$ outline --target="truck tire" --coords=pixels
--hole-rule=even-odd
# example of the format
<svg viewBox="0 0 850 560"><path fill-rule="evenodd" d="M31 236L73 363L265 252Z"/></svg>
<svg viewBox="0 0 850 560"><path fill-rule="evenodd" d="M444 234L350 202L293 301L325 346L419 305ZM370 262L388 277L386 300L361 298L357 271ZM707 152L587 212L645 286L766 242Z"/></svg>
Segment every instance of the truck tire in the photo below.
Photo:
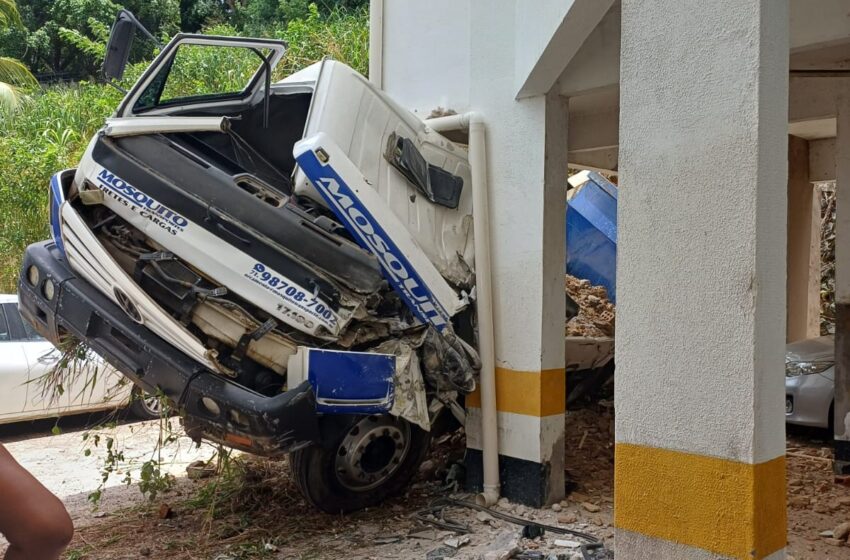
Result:
<svg viewBox="0 0 850 560"><path fill-rule="evenodd" d="M403 491L415 473L428 451L431 434L402 419L388 415L357 416L343 424L344 429L335 429L325 445L314 445L291 453L289 458L294 480L300 492L311 505L325 512L335 514L351 512L375 505Z"/></svg>
<svg viewBox="0 0 850 560"><path fill-rule="evenodd" d="M129 407L129 411L136 417L143 420L159 419L162 414L162 401L160 397L153 396L146 393L138 387L134 387L131 394L131 398Z"/></svg>

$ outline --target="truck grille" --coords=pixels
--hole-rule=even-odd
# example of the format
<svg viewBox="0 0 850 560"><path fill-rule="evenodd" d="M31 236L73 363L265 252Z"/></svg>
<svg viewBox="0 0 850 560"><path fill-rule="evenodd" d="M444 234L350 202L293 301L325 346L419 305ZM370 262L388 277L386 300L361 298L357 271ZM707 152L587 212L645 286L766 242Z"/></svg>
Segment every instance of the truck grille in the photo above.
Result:
<svg viewBox="0 0 850 560"><path fill-rule="evenodd" d="M197 361L214 370L218 369L213 362L202 344L187 330L150 298L114 260L91 231L73 207L66 202L61 209L61 227L65 250L71 268L128 313L132 310L131 318L141 324Z"/></svg>

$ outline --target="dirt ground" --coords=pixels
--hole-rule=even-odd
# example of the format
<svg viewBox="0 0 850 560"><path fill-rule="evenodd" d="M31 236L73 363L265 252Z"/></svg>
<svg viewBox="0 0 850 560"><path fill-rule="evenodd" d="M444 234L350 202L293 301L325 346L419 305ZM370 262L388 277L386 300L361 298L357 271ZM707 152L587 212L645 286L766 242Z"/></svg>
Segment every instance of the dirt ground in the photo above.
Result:
<svg viewBox="0 0 850 560"><path fill-rule="evenodd" d="M49 489L63 500L71 515L76 527L83 527L102 518L106 512L144 503L144 498L136 485L128 486L121 481L128 473L134 481L139 481L141 464L151 457L161 433L158 420L119 425L111 428L77 431L55 435L43 435L33 438L3 437L4 444L14 457ZM188 438L182 437L162 448L160 457L162 472L185 478L186 466L193 461L210 459L215 450L207 445L197 448ZM123 450L124 460L119 462L115 472L102 484L103 467L108 452L106 438L113 438L115 449ZM104 489L99 510L94 510L88 496L100 487ZM0 534L0 552L5 551L5 541ZM101 436L99 444L94 446L94 438L96 434Z"/></svg>
<svg viewBox="0 0 850 560"><path fill-rule="evenodd" d="M847 544L835 541L827 534L843 523L850 522L850 488L836 483L832 470L830 442L826 430L811 430L789 427L787 443L788 511L788 558L792 560L850 560L850 549ZM566 429L567 475L570 480L576 481L577 487L569 499L576 500L576 492L592 497L592 502L611 505L613 493L613 412L608 402L567 413Z"/></svg>
<svg viewBox="0 0 850 560"><path fill-rule="evenodd" d="M464 444L462 433L442 437L407 493L380 507L346 516L321 515L304 503L291 481L285 460L273 461L244 458L232 461L229 472L217 478L191 480L185 477L185 467L194 460L211 458L215 451L207 445L197 449L185 438L165 448L165 468L178 477L174 488L152 502L145 501L136 487L119 483L126 471L137 481L139 463L149 456L160 432L155 422L114 427L104 432L119 440L125 451L125 459L107 485L99 509L93 510L86 498L97 486L105 452L101 445L85 458L81 433L39 438L8 444L13 454L66 502L78 531L66 557L71 560L161 558L172 560L311 559L345 558L349 560L426 558L489 559L504 558L507 551L545 558L553 552L559 560L581 557L576 547L583 539L549 532L534 539L520 537L521 527L479 511L451 507L442 511L442 518L468 526L469 532L462 535L420 521L415 515L440 497L466 498L445 487L446 474L462 459ZM566 459L569 498L550 508L536 510L502 500L494 511L589 534L600 540L613 553L613 408L606 401L567 413ZM828 443L822 432L791 430L788 441L789 556L795 559L829 560L850 558L850 548L835 541L825 532L850 519L850 488L833 483Z"/></svg>

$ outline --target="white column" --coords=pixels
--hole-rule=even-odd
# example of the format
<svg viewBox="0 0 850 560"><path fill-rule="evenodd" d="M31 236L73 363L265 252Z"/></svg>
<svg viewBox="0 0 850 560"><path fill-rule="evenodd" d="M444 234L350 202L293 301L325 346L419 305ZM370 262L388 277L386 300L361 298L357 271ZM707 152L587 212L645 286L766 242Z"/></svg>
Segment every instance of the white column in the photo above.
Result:
<svg viewBox="0 0 850 560"><path fill-rule="evenodd" d="M837 474L850 474L850 86L845 85L838 100L837 113L837 134L835 155L836 169L836 231L835 260L836 352L834 421L835 453L834 467Z"/></svg>
<svg viewBox="0 0 850 560"><path fill-rule="evenodd" d="M820 330L820 209L809 174L809 142L801 137L789 135L788 140L788 219L787 300L787 343L817 337Z"/></svg>
<svg viewBox="0 0 850 560"><path fill-rule="evenodd" d="M487 122L488 182L490 190L491 238L496 354L496 375L502 493L507 498L538 506L561 499L564 491L564 420L565 396L564 349L565 200L567 167L566 129L568 120L565 100L554 93L515 100L515 55L519 39L514 19L484 0L470 3L475 16L470 23L470 96L474 109L484 115ZM475 481L480 446L478 401L475 395L468 400L470 420L467 425L471 480Z"/></svg>
<svg viewBox="0 0 850 560"><path fill-rule="evenodd" d="M615 523L617 527L617 556L619 560L658 558L783 558L786 539L783 388L784 376L789 16L787 0L654 0L622 0L619 235L616 411Z"/></svg>

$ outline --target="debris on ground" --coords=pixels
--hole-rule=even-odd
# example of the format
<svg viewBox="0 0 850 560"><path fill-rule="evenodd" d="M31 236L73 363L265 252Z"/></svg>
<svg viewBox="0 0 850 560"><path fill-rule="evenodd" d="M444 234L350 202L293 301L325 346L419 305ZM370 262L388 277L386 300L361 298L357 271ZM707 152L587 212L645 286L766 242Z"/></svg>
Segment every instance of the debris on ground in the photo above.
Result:
<svg viewBox="0 0 850 560"><path fill-rule="evenodd" d="M578 305L578 314L567 321L565 331L566 336L577 336L597 338L614 336L615 316L615 305L609 301L606 288L602 286L593 286L588 280L580 279L570 275L565 275L565 287L567 295Z"/></svg>
<svg viewBox="0 0 850 560"><path fill-rule="evenodd" d="M168 519L172 517L174 513L172 508L166 503L163 503L159 505L158 514L157 513L159 519Z"/></svg>
<svg viewBox="0 0 850 560"><path fill-rule="evenodd" d="M577 507L579 513L599 514L589 510L581 504L587 503L591 506L610 505L608 501L613 495L614 451L614 410L605 401L567 411L565 420L566 464L566 479L572 491L568 496L569 504ZM574 509L557 515L568 523L576 514Z"/></svg>
<svg viewBox="0 0 850 560"><path fill-rule="evenodd" d="M850 522L845 522L838 525L833 531L833 537L840 540L847 541L850 534Z"/></svg>
<svg viewBox="0 0 850 560"><path fill-rule="evenodd" d="M565 441L568 491L565 500L538 510L503 499L487 511L455 507L445 508L443 518L467 529L465 533L441 529L418 521L414 514L444 498L469 501L472 497L447 491L444 474L460 461L466 445L462 430L436 438L429 458L432 462L404 494L377 507L343 516L328 516L307 505L294 487L287 461L242 456L210 479L194 480L183 477L156 502L137 505L126 497L138 495L138 488L107 487L100 514L94 516L84 494L64 498L78 529L68 557L97 560L123 560L127 558L167 558L171 560L274 558L300 558L308 551L310 558L356 560L421 558L463 560L506 557L515 560L608 560L614 547L613 494L614 404L605 400L567 411ZM804 432L788 428L788 556L797 560L839 560L848 557L850 522L850 487L839 485L832 471L831 436L820 431ZM532 538L523 537L523 527L535 524L589 534L603 543L605 548L591 551L592 542L571 549L567 541L586 543L584 539L548 530ZM54 436L49 445L39 440L28 442L47 465L57 463L63 454L44 456L64 436ZM199 456L192 455L181 460L180 472ZM172 514L161 520L158 509L163 503ZM501 514L522 518L520 523L505 521ZM77 434L66 451L79 447ZM28 457L19 447L19 456Z"/></svg>
<svg viewBox="0 0 850 560"><path fill-rule="evenodd" d="M201 460L197 460L189 464L186 468L186 474L189 479L197 480L211 477L216 474L216 466L211 462Z"/></svg>
<svg viewBox="0 0 850 560"><path fill-rule="evenodd" d="M439 106L434 109L430 113L427 118L431 119L449 116L455 115L458 113L452 109L447 109Z"/></svg>

